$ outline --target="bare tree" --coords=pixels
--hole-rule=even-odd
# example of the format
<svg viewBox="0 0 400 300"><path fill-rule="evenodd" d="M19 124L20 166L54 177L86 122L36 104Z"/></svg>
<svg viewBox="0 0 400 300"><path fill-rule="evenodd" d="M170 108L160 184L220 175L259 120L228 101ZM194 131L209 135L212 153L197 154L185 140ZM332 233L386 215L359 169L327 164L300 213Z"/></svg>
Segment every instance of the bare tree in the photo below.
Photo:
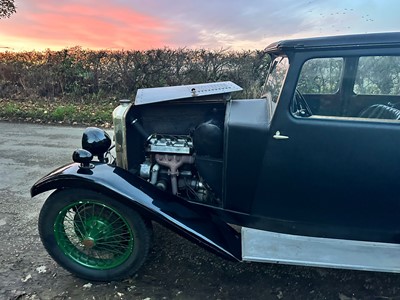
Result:
<svg viewBox="0 0 400 300"><path fill-rule="evenodd" d="M14 0L0 0L0 19L3 18L9 18L12 14L16 12L16 7L14 3Z"/></svg>

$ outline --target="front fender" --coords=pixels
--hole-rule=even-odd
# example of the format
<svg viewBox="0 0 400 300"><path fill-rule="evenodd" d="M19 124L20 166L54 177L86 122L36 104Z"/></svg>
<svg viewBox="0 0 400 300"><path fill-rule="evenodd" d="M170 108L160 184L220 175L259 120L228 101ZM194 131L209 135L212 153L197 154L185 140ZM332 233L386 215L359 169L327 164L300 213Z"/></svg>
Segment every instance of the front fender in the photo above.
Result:
<svg viewBox="0 0 400 300"><path fill-rule="evenodd" d="M141 214L166 226L183 236L229 259L236 260L241 260L240 235L231 227L216 216L210 208L200 206L159 190L149 183L121 168L100 163L95 163L94 169L80 169L79 164L73 163L55 170L38 181L31 188L31 197L49 190L67 188L80 188L93 190L104 194L133 207Z"/></svg>

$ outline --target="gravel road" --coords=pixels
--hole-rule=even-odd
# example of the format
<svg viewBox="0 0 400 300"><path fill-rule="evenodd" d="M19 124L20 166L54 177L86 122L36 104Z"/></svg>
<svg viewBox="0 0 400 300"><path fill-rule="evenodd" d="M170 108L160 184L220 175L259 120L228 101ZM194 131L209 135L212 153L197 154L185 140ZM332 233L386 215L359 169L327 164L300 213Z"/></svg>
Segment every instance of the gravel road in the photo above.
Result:
<svg viewBox="0 0 400 300"><path fill-rule="evenodd" d="M159 226L155 225L154 244L148 260L136 276L125 281L93 284L76 278L58 266L47 254L41 244L37 230L37 220L40 208L49 193L30 199L29 189L35 181L60 165L70 162L72 151L79 147L83 128L60 127L0 122L0 190L2 195L0 202L0 299L192 299L338 299L342 300L359 299L400 299L400 275L370 272L350 271L254 263L234 263L225 261L203 250Z"/></svg>

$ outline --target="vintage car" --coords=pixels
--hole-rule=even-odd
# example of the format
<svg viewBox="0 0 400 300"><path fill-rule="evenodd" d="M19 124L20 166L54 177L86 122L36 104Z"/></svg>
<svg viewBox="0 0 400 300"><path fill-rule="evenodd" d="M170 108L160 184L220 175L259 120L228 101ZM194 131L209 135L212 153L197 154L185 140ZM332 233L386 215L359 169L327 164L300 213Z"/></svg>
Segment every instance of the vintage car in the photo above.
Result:
<svg viewBox="0 0 400 300"><path fill-rule="evenodd" d="M237 261L251 261L388 272L400 272L400 197L398 192L400 172L400 33L369 34L315 38L282 41L269 45L264 52L271 58L269 72L259 99L232 100L231 94L242 89L232 82L223 82L143 89L138 91L134 103L125 100L113 111L115 154L110 160L111 138L102 130L91 126L83 132L82 147L73 153L73 162L52 172L38 181L31 189L32 196L55 189L44 204L39 217L40 237L49 254L64 268L82 278L99 281L118 280L135 274L146 259L151 243L153 221L162 224L190 240L226 258Z"/></svg>

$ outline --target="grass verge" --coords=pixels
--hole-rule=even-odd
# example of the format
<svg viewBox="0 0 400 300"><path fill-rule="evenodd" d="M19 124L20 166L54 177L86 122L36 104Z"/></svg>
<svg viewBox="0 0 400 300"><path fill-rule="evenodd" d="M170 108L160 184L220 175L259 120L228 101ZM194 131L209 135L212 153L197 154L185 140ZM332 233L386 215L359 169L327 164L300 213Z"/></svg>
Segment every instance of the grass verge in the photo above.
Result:
<svg viewBox="0 0 400 300"><path fill-rule="evenodd" d="M34 101L25 101L0 99L0 120L26 122L48 124L78 125L89 126L97 126L106 128L110 128L112 123L112 111L119 103L115 101L108 103L70 103L66 101L59 100L53 101L46 101L42 100Z"/></svg>

